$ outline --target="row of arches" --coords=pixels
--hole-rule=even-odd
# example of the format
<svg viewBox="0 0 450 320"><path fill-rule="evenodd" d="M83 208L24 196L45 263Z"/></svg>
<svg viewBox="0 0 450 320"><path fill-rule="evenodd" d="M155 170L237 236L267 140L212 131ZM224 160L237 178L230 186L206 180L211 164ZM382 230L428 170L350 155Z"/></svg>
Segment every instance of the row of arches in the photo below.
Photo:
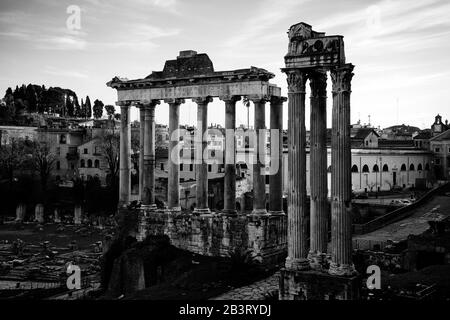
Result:
<svg viewBox="0 0 450 320"><path fill-rule="evenodd" d="M84 167L90 168L94 167L96 168L100 168L100 162L97 158L94 162L90 159L89 158L86 162L85 159L81 159L80 162L80 167L82 168L86 168Z"/></svg>
<svg viewBox="0 0 450 320"><path fill-rule="evenodd" d="M362 168L362 173L370 173L369 166L365 164ZM353 165L351 169L352 174L353 173L358 173L359 171L358 167L357 165ZM380 168L376 163L372 168L372 172L380 172ZM385 163L382 168L383 173L384 172L389 172L389 166ZM416 168L414 164L410 164L409 169L409 171L416 171ZM417 166L417 171L423 171L423 165L419 163ZM407 171L407 167L406 164L402 164L400 170L401 171ZM426 172L430 170L430 167L428 163L426 163L425 168Z"/></svg>

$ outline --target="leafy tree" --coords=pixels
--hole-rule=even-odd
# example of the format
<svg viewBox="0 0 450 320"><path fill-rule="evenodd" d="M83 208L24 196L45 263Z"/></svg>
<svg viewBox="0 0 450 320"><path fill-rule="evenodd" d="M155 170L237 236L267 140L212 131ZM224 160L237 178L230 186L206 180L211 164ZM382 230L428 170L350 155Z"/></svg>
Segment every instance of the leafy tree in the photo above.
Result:
<svg viewBox="0 0 450 320"><path fill-rule="evenodd" d="M114 116L115 111L115 107L112 105L107 105L104 107L106 111L107 116L108 114L108 119L110 119L111 120Z"/></svg>
<svg viewBox="0 0 450 320"><path fill-rule="evenodd" d="M74 115L75 108L73 100L72 101L71 96L67 95L66 98L66 102L65 102L67 113L68 116L73 117Z"/></svg>
<svg viewBox="0 0 450 320"><path fill-rule="evenodd" d="M86 96L85 105L85 113L84 117L90 119L92 116L92 108L89 96Z"/></svg>
<svg viewBox="0 0 450 320"><path fill-rule="evenodd" d="M81 99L81 104L79 108L78 109L79 111L77 115L76 116L80 118L84 118L85 116L85 105L83 99Z"/></svg>
<svg viewBox="0 0 450 320"><path fill-rule="evenodd" d="M93 110L94 118L96 119L100 119L102 117L103 113L103 109L104 105L103 102L97 99L94 102Z"/></svg>
<svg viewBox="0 0 450 320"><path fill-rule="evenodd" d="M27 108L28 112L36 112L37 110L37 95L34 86L31 84L29 84L26 88L26 96Z"/></svg>

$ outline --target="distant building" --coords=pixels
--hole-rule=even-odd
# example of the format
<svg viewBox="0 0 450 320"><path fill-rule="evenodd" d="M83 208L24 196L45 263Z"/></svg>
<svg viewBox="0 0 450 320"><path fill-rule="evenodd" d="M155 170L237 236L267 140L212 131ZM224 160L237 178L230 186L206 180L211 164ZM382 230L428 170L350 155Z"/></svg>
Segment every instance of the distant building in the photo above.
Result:
<svg viewBox="0 0 450 320"><path fill-rule="evenodd" d="M450 128L444 132L431 138L430 141L430 148L433 153L433 165L435 173L436 179L441 180L446 180L450 179Z"/></svg>
<svg viewBox="0 0 450 320"><path fill-rule="evenodd" d="M436 136L444 132L450 128L446 119L445 124L442 122L442 118L439 114L435 117L435 121L431 126L431 131L433 136Z"/></svg>
<svg viewBox="0 0 450 320"><path fill-rule="evenodd" d="M426 150L430 150L430 140L432 137L432 133L430 129L426 129L421 131L416 135L413 137L414 145L416 148Z"/></svg>

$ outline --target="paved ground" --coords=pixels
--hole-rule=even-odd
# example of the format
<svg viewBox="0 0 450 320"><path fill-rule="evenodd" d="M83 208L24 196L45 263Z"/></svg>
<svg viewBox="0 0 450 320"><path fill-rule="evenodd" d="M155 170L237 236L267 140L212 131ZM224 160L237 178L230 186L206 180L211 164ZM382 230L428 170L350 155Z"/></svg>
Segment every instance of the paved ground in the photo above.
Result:
<svg viewBox="0 0 450 320"><path fill-rule="evenodd" d="M278 272L273 275L267 278L247 286L242 287L234 289L219 296L213 298L210 300L265 300L267 295L274 292L278 292L279 284L279 278L280 274Z"/></svg>
<svg viewBox="0 0 450 320"><path fill-rule="evenodd" d="M354 236L353 239L361 244L365 242L386 242L387 240L398 241L406 240L409 234L418 235L426 231L429 227L428 220L439 219L450 217L450 197L443 195L433 196L431 201L418 208L413 210L413 214L407 218L397 222L393 223L375 231L362 235Z"/></svg>

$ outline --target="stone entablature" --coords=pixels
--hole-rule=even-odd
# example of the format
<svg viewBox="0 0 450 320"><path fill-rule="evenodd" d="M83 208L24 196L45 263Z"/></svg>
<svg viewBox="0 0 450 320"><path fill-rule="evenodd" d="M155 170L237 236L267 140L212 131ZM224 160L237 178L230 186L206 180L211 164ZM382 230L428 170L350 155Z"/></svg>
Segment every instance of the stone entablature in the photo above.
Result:
<svg viewBox="0 0 450 320"><path fill-rule="evenodd" d="M269 100L271 96L281 96L281 88L269 83L274 74L264 69L253 67L246 69L240 69L228 71L215 71L211 61L205 53L198 54L194 51L181 51L176 60L167 60L163 71L155 71L146 78L132 80L116 77L106 84L118 90L118 101L145 101L182 98L187 99L202 97L241 96L257 96Z"/></svg>
<svg viewBox="0 0 450 320"><path fill-rule="evenodd" d="M288 33L289 39L288 53L285 57L285 62L286 68L305 68L309 69L313 67L332 67L345 64L345 57L343 36L325 36L325 33L313 31L311 26L303 22L291 26Z"/></svg>

